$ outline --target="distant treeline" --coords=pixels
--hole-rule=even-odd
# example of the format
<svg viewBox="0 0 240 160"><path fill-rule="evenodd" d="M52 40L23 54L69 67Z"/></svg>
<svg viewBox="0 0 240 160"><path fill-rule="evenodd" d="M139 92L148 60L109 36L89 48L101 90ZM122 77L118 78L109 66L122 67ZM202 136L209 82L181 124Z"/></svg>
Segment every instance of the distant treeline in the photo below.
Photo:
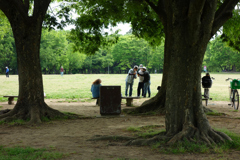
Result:
<svg viewBox="0 0 240 160"><path fill-rule="evenodd" d="M238 72L240 71L240 52L230 47L225 43L224 44L220 38L221 37L216 37L215 39L209 42L205 55L203 63L203 66L207 66L207 70L209 71L218 72L224 71L223 72L227 71Z"/></svg>
<svg viewBox="0 0 240 160"><path fill-rule="evenodd" d="M83 53L75 52L73 50L73 43L68 38L68 31L57 31L53 30L51 31L43 30L41 41L40 56L41 69L43 74L60 74L60 67L63 66L66 74L75 74L79 73L90 74L103 74L107 73L116 74L127 73L129 69L136 65L142 64L147 67L147 70L151 73L155 72L160 73L163 71L164 50L163 44L157 47L151 47L145 40L137 38L130 34L122 36L120 36L118 43L106 49L103 48L96 52L96 54L92 56L88 56ZM209 43L203 64L207 66L208 71L240 71L240 63L239 65L240 57L239 53L226 45L218 38L217 38ZM12 32L0 32L0 73L5 74L5 66L11 67L10 74L17 74L17 57L14 40ZM30 45L25 47L31 47Z"/></svg>
<svg viewBox="0 0 240 160"><path fill-rule="evenodd" d="M83 53L75 52L73 50L73 44L68 38L68 31L51 31L43 30L41 41L40 55L40 59L41 67L43 74L56 74L60 73L60 68L62 65L66 73L72 74L79 73L118 73L125 73L131 68L135 65L142 64L147 67L148 71L153 72L157 71L158 73L162 71L163 67L163 58L164 50L163 46L152 48L145 40L136 38L132 35L120 36L118 43L112 46L107 49L100 49L96 54L92 56L88 56ZM8 31L2 38L0 42L0 58L1 56L0 64L1 68L0 70L3 74L5 71L5 67L7 66L12 69L9 73L17 74L17 56L12 33Z"/></svg>

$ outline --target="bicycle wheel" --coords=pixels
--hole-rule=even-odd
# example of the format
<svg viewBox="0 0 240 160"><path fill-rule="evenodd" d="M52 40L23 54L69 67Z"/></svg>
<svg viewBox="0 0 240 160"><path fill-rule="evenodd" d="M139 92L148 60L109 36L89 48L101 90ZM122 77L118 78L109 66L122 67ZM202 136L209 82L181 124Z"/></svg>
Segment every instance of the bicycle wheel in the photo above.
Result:
<svg viewBox="0 0 240 160"><path fill-rule="evenodd" d="M210 89L206 88L204 90L204 95L206 106L208 105L209 94L209 90Z"/></svg>
<svg viewBox="0 0 240 160"><path fill-rule="evenodd" d="M237 90L233 89L231 90L230 99L231 105L236 111L238 109L239 101L239 95Z"/></svg>
<svg viewBox="0 0 240 160"><path fill-rule="evenodd" d="M231 94L232 102L232 108L233 106L235 110L238 110L239 104L239 95L237 90L235 89L236 90L232 90L232 96Z"/></svg>
<svg viewBox="0 0 240 160"><path fill-rule="evenodd" d="M232 102L234 102L234 98L232 97L235 97L235 93L233 89L231 89L230 94L230 101L232 108L234 103Z"/></svg>
<svg viewBox="0 0 240 160"><path fill-rule="evenodd" d="M231 89L230 85L229 87L229 94L230 102L232 102L232 95L233 89Z"/></svg>

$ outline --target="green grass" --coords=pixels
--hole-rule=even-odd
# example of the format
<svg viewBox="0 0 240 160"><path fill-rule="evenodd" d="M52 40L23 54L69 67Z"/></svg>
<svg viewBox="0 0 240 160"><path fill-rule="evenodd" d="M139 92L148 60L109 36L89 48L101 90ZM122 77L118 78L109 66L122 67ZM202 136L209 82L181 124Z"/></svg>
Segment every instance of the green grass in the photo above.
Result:
<svg viewBox="0 0 240 160"><path fill-rule="evenodd" d="M7 123L4 121L0 121L0 125L3 124Z"/></svg>
<svg viewBox="0 0 240 160"><path fill-rule="evenodd" d="M8 99L1 96L4 96L0 94L0 102L4 102ZM0 85L1 87L1 83ZM1 93L1 89L0 91ZM0 75L0 77L1 77L1 76Z"/></svg>
<svg viewBox="0 0 240 160"><path fill-rule="evenodd" d="M17 119L15 120L13 120L9 122L1 121L0 122L0 126L2 124L15 125L22 125L26 124L27 121L29 121L29 120L23 121L25 120Z"/></svg>
<svg viewBox="0 0 240 160"><path fill-rule="evenodd" d="M70 101L68 102L82 101L78 99L88 98L92 97L90 89L93 81L99 78L102 80L102 85L120 85L121 89L122 95L125 95L124 91L125 89L125 82L126 74L76 74L72 75L65 75L62 77L59 75L43 75L44 92L46 93L47 99L65 99ZM240 74L220 73L211 73L211 76L215 78L213 82L212 88L210 88L210 97L213 98L213 101L228 101L229 99L228 87L230 83L225 81L228 77L233 78L240 78ZM10 75L10 78L6 78L4 75L0 75L0 101L7 101L7 98L1 97L4 95L18 95L18 75ZM151 84L150 86L152 94L150 95L152 96L156 95L157 91L157 86L161 85L162 74L151 74ZM137 94L138 79L136 79L133 86L133 96L136 96ZM201 75L204 76L204 74Z"/></svg>
<svg viewBox="0 0 240 160"><path fill-rule="evenodd" d="M65 115L63 117L59 117L57 116L52 119L48 119L50 118L44 116L42 117L41 118L42 122L51 122L51 120L60 120L73 119L80 118L78 117L84 118L84 116L83 115L79 115L74 113L68 112L61 112ZM20 119L16 119L8 122L2 121L0 121L0 125L4 124L11 125L22 125L26 124L29 120L30 119L24 120Z"/></svg>
<svg viewBox="0 0 240 160"><path fill-rule="evenodd" d="M125 89L125 82L126 74L77 74L73 75L65 75L62 77L59 75L43 75L44 92L46 93L47 99L65 99L70 101L68 102L75 102L76 99L91 98L92 96L90 89L93 81L99 78L102 80L102 85L120 85L121 89L122 95L125 95L124 91ZM0 81L3 83L0 83L0 101L7 101L7 98L3 98L2 96L7 95L18 95L18 75L10 75L10 78L6 78L4 75L0 75ZM152 96L156 95L157 91L157 86L161 84L162 74L152 74L151 78L152 82L151 86ZM133 96L137 96L138 79L136 79L133 86Z"/></svg>
<svg viewBox="0 0 240 160"><path fill-rule="evenodd" d="M17 119L8 123L10 125L22 125L26 123L27 122L21 119Z"/></svg>
<svg viewBox="0 0 240 160"><path fill-rule="evenodd" d="M29 147L24 148L20 147L6 148L2 146L0 146L0 160L32 160L36 159L41 160L51 160L60 159L64 157L65 155L61 153L55 152L50 152L45 149L36 149Z"/></svg>
<svg viewBox="0 0 240 160"><path fill-rule="evenodd" d="M184 141L177 142L170 146L166 146L166 141L159 142L152 146L152 149L155 149L159 151L160 152L170 154L174 154L191 153L209 153L211 148L205 144L199 144L190 142L186 140L182 140Z"/></svg>

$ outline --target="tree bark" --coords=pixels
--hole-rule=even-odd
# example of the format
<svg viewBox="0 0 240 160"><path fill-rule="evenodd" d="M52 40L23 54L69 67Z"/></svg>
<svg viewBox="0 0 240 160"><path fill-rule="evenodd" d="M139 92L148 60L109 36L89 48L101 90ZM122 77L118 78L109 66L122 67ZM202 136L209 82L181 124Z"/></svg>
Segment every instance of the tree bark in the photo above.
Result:
<svg viewBox="0 0 240 160"><path fill-rule="evenodd" d="M5 120L19 119L30 120L30 123L40 123L42 118L43 117L47 117L50 119L58 117L65 115L64 114L47 106L47 105L44 101L44 95L42 77L39 54L40 50L40 44L42 25L43 19L48 6L51 0L44 1L40 0L34 3L34 10L32 16L28 16L26 11L29 8L24 8L23 4L19 1L14 1L14 6L13 8L9 1L0 0L0 6L3 1L6 6L10 8L1 8L9 20L12 28L15 40L17 55L18 68L19 74L19 91L18 100L13 110L12 110L6 114L0 116L0 119Z"/></svg>

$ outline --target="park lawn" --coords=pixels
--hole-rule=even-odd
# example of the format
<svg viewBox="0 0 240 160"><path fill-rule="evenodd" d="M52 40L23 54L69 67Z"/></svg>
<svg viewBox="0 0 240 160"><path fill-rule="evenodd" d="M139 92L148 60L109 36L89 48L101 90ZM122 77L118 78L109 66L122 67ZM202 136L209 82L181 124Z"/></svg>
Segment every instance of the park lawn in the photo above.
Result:
<svg viewBox="0 0 240 160"><path fill-rule="evenodd" d="M60 75L43 75L44 91L48 99L62 99L67 98L65 99L92 98L91 90L90 92L91 86L93 81L99 78L102 80L102 85L116 85L121 86L121 91L123 96L125 96L125 84L126 74L73 74L69 75L65 74L62 78ZM7 95L18 95L18 75L10 75L10 78L6 78L4 75L0 75L0 96ZM161 85L162 74L152 74L151 79L152 83L150 87L151 87L152 95L156 95L157 91L157 86ZM137 96L138 79L135 79L133 87L133 96Z"/></svg>
<svg viewBox="0 0 240 160"><path fill-rule="evenodd" d="M102 85L121 85L121 92L124 97L125 93L124 94L125 87L125 82L126 74L73 74L69 75L65 74L62 78L60 75L43 75L44 92L45 92L48 99L75 99L90 98L92 97L90 89L93 81L99 78L102 80ZM215 79L213 82L212 88L210 90L210 97L213 98L213 101L228 101L229 97L229 91L228 89L229 83L224 80L230 77L231 78L240 78L240 73L211 73L211 77L214 77ZM2 98L3 95L18 95L18 75L10 75L10 78L6 78L5 75L0 75L0 100L7 100ZM162 74L151 74L151 83L150 87L152 92L151 96L157 95L157 86L161 86ZM133 96L137 96L137 87L138 79L136 79L133 86ZM181 79L179 79L179 83L181 83ZM201 75L204 76L204 73Z"/></svg>

